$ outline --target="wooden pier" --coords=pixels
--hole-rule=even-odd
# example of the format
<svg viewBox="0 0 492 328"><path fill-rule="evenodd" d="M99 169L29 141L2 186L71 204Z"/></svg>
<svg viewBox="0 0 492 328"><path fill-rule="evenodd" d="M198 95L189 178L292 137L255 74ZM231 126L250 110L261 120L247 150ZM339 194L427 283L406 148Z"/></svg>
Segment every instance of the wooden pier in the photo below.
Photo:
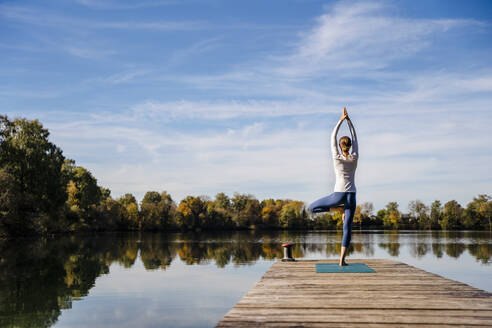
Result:
<svg viewBox="0 0 492 328"><path fill-rule="evenodd" d="M218 323L217 327L476 327L492 327L492 294L465 284L436 275L400 262L383 259L350 260L350 262L364 263L376 271L376 273L315 273L315 263L338 263L333 260L302 260L294 262L275 262L260 280Z"/></svg>

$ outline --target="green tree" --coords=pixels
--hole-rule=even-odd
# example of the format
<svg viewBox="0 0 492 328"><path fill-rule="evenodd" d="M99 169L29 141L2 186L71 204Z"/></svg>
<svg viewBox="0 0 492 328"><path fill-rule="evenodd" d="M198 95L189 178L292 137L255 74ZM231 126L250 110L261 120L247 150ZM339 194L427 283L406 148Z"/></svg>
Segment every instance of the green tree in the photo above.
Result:
<svg viewBox="0 0 492 328"><path fill-rule="evenodd" d="M313 229L337 229L337 225L338 221L336 217L331 213L327 212L329 213L324 213L316 217L316 218L313 223Z"/></svg>
<svg viewBox="0 0 492 328"><path fill-rule="evenodd" d="M474 198L473 201L469 202L465 211L464 226L470 229L485 229L492 230L492 202L491 197L485 194L481 194Z"/></svg>
<svg viewBox="0 0 492 328"><path fill-rule="evenodd" d="M111 197L111 193L110 189L103 187L99 186L101 196L100 199L102 203L109 197Z"/></svg>
<svg viewBox="0 0 492 328"><path fill-rule="evenodd" d="M251 226L261 222L261 206L259 202L253 195L247 194L243 194L235 193L233 198L231 199L232 205L233 215L232 219L236 226L242 228Z"/></svg>
<svg viewBox="0 0 492 328"><path fill-rule="evenodd" d="M160 214L158 208L158 203L162 200L161 196L158 192L154 191L150 191L145 194L140 206L141 210L141 219L142 217L141 228L144 230L157 230L160 225Z"/></svg>
<svg viewBox="0 0 492 328"><path fill-rule="evenodd" d="M68 198L67 203L69 207L77 207L86 215L100 203L104 203L109 194L106 191L103 199L102 188L98 186L96 178L86 169L80 166L76 166L74 160L66 159L62 167L65 178L68 182L67 186Z"/></svg>
<svg viewBox="0 0 492 328"><path fill-rule="evenodd" d="M280 223L282 227L287 228L302 228L307 214L304 207L304 203L299 201L289 201L283 205L280 215Z"/></svg>
<svg viewBox="0 0 492 328"><path fill-rule="evenodd" d="M19 220L20 214L20 203L21 197L19 187L14 176L5 168L0 168L0 237L6 237L12 234L19 234L23 232L25 228Z"/></svg>
<svg viewBox="0 0 492 328"><path fill-rule="evenodd" d="M118 200L119 203L125 207L129 206L131 204L137 204L137 201L133 194L127 193L125 195L121 196Z"/></svg>
<svg viewBox="0 0 492 328"><path fill-rule="evenodd" d="M424 203L419 200L413 200L415 201L410 201L408 207L410 214L411 220L417 223L418 227L421 229L431 229L431 223L430 218L428 214L429 209Z"/></svg>
<svg viewBox="0 0 492 328"><path fill-rule="evenodd" d="M215 197L215 201L214 202L217 208L221 208L227 211L230 211L231 209L231 201L229 197L224 193L220 192L222 193L218 193Z"/></svg>
<svg viewBox="0 0 492 328"><path fill-rule="evenodd" d="M98 222L98 230L109 230L126 229L126 224L124 215L125 213L125 209L119 202L115 200L110 197L107 197L103 204L101 204L99 209L99 213L102 214L102 218Z"/></svg>
<svg viewBox="0 0 492 328"><path fill-rule="evenodd" d="M123 225L125 229L133 230L137 230L141 228L141 223L139 219L138 205L135 197L132 194L128 193L120 197L118 200L117 200L122 207L122 219Z"/></svg>
<svg viewBox="0 0 492 328"><path fill-rule="evenodd" d="M150 191L145 194L143 199L142 200L142 204L146 203L150 203L157 204L162 199L160 194L156 191Z"/></svg>
<svg viewBox="0 0 492 328"><path fill-rule="evenodd" d="M28 233L40 233L50 230L57 229L62 208L67 196L61 169L64 160L62 150L48 140L49 132L36 120L19 119L9 120L6 116L0 115L0 164L2 184L0 184L0 196L8 201L0 205L0 230L7 235L16 235Z"/></svg>
<svg viewBox="0 0 492 328"><path fill-rule="evenodd" d="M176 206L170 195L166 192L159 193L155 191L150 191L145 194L141 204L141 227L145 230L163 230L173 228L175 225L174 221L175 219Z"/></svg>
<svg viewBox="0 0 492 328"><path fill-rule="evenodd" d="M127 228L131 230L140 230L141 228L141 223L140 216L137 203L132 203L126 206L127 216Z"/></svg>
<svg viewBox="0 0 492 328"><path fill-rule="evenodd" d="M376 216L376 220L375 221L382 225L386 226L386 224L385 220L384 220L387 215L387 210L385 209L381 209L377 212Z"/></svg>
<svg viewBox="0 0 492 328"><path fill-rule="evenodd" d="M461 224L463 212L462 206L453 199L445 204L441 219L439 223L441 226L442 230L455 230L461 227Z"/></svg>
<svg viewBox="0 0 492 328"><path fill-rule="evenodd" d="M383 222L386 227L390 227L394 229L398 229L401 223L401 214L397 207L399 207L397 202L389 202L386 206L386 212L383 218Z"/></svg>
<svg viewBox="0 0 492 328"><path fill-rule="evenodd" d="M439 223L442 217L442 208L441 203L439 200L435 200L431 205L430 212L430 223L429 223L432 228L433 229L437 229L441 227Z"/></svg>
<svg viewBox="0 0 492 328"><path fill-rule="evenodd" d="M175 203L170 194L165 191L161 192L161 200L158 204L159 213L160 213L161 220L160 224L162 229L170 229L175 228L176 224L175 220L177 207Z"/></svg>
<svg viewBox="0 0 492 328"><path fill-rule="evenodd" d="M112 200L110 196L110 190L102 187L97 184L97 180L90 171L81 166L75 165L75 161L71 159L66 159L62 167L62 173L65 181L68 198L66 203L68 208L68 212L65 218L66 224L69 225L68 230L74 231L83 229L86 230L107 230L112 228L116 222L113 216L115 211L112 206L109 206L108 199ZM121 229L121 221L117 224Z"/></svg>
<svg viewBox="0 0 492 328"><path fill-rule="evenodd" d="M207 220L206 224L207 228L215 228L219 229L230 228L233 226L232 221L232 207L230 199L226 194L222 193L218 193L215 197L215 201L207 201Z"/></svg>

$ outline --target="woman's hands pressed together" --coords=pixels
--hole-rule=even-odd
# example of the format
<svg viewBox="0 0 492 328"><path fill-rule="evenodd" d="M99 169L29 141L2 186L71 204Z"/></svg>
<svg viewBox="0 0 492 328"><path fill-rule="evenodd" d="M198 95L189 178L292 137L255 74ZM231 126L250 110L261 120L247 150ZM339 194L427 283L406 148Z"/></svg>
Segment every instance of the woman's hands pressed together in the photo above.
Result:
<svg viewBox="0 0 492 328"><path fill-rule="evenodd" d="M344 107L343 112L341 118L342 122L345 119L350 120L350 119L347 112L346 107Z"/></svg>

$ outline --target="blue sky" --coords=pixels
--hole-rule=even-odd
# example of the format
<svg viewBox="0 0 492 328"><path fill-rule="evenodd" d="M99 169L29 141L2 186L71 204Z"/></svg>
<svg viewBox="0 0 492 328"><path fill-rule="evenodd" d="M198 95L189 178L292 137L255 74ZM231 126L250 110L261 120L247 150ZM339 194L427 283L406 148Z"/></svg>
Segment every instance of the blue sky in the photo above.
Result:
<svg viewBox="0 0 492 328"><path fill-rule="evenodd" d="M410 200L419 199L427 203L439 198L443 203L454 198L464 205L479 193L491 194L492 133L492 2L486 1L237 1L166 0L160 1L60 0L56 1L0 1L0 104L3 112L11 117L37 118L51 131L51 140L63 149L65 155L91 171L102 185L111 188L114 198L130 191L140 199L149 190L168 190L177 202L187 195L214 195L219 192L251 193L260 198L292 198L310 202L333 191L334 177L329 148L329 136L345 105L359 134L360 158L356 180L359 202L372 201L378 209L390 201L398 201L404 210ZM340 133L349 134L345 126Z"/></svg>

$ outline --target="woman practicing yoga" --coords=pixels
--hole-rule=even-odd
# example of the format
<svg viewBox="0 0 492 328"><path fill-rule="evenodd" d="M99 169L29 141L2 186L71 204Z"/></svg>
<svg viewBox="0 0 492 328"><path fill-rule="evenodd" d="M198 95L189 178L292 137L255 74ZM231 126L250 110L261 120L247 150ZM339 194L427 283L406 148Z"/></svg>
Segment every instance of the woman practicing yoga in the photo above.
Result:
<svg viewBox="0 0 492 328"><path fill-rule="evenodd" d="M309 206L309 210L314 213L327 212L332 208L338 207L343 205L344 210L343 217L343 234L342 245L339 264L341 266L347 265L345 261L346 252L351 240L352 227L352 223L356 207L356 189L354 181L358 158L358 145L355 130L344 106L343 115L335 127L331 136L331 148L333 157L336 180L334 191L331 195L322 198L314 202ZM340 138L339 144L342 152L340 155L337 145L337 133L344 119L347 121L352 137L352 141L347 135ZM349 152L352 146L352 153Z"/></svg>

